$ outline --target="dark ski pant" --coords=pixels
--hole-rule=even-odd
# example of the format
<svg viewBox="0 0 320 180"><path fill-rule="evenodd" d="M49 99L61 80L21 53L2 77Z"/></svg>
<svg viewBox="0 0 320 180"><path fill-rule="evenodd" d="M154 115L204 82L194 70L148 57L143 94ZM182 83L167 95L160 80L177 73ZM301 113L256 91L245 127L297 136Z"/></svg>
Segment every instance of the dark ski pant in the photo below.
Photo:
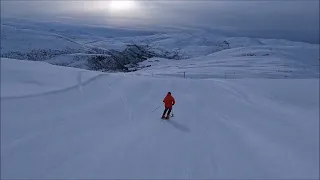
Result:
<svg viewBox="0 0 320 180"><path fill-rule="evenodd" d="M172 110L172 108L165 108L164 112L164 111L162 116L165 117L165 114L167 113L167 117L169 117L170 114ZM168 113L167 112L168 112Z"/></svg>

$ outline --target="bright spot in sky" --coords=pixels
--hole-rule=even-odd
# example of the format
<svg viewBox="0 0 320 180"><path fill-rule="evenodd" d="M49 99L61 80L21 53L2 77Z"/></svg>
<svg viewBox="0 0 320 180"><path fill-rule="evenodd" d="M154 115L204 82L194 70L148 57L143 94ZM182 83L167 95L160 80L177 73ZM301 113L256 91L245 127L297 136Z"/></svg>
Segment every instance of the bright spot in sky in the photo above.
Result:
<svg viewBox="0 0 320 180"><path fill-rule="evenodd" d="M95 1L91 2L91 6L93 11L98 10L106 11L110 13L111 16L131 16L138 13L139 6L138 2L137 2L133 0L108 0L104 1L100 0L102 1Z"/></svg>
<svg viewBox="0 0 320 180"><path fill-rule="evenodd" d="M116 23L120 23L119 18L128 18L135 19L140 18L147 17L147 13L143 5L139 1L135 0L92 0L88 1L84 1L87 3L88 11L89 12L93 14L96 14L100 16L104 16L108 19L107 20L109 24L110 22L116 19L119 21Z"/></svg>
<svg viewBox="0 0 320 180"><path fill-rule="evenodd" d="M134 9L136 4L135 3L134 1L124 0L113 0L109 2L108 7L111 11L126 11Z"/></svg>

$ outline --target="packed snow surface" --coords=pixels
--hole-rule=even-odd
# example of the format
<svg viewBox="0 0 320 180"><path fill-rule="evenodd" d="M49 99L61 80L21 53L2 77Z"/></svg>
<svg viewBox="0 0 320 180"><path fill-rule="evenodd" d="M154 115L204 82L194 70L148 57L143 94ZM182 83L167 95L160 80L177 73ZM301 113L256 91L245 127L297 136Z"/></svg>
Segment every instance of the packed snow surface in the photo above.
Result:
<svg viewBox="0 0 320 180"><path fill-rule="evenodd" d="M210 179L219 178L238 179L259 178L314 179L319 177L319 79L225 79L187 79L161 75L160 69L155 69L160 75L152 77L151 69L135 74L108 74L55 66L40 62L21 61L2 58L1 63L1 179L34 179L39 178L62 179L79 178L94 179L123 178L138 179L192 179L205 178ZM177 101L173 109L174 117L167 122L160 119L163 110L162 100L169 90Z"/></svg>

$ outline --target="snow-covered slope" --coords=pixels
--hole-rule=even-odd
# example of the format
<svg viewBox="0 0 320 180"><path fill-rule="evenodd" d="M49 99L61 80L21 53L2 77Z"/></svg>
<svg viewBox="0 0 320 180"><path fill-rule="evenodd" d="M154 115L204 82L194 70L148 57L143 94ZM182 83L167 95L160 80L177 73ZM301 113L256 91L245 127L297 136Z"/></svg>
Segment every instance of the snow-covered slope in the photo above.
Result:
<svg viewBox="0 0 320 180"><path fill-rule="evenodd" d="M276 78L280 79L293 78L319 78L319 46L282 46L278 47L265 45L263 46L254 46L234 48L229 49L210 54L207 56L202 56L194 58L174 61L160 58L153 58L141 63L140 66L144 68L133 74L148 75L150 74L155 75L184 76L184 72L187 78L224 78L228 79L249 78Z"/></svg>
<svg viewBox="0 0 320 180"><path fill-rule="evenodd" d="M1 179L46 179L64 179L79 178L94 179L178 179L219 179L225 178L232 179L315 179L319 177L319 79L302 79L281 80L253 79L231 80L201 79L195 80L162 76L154 77L135 76L123 73L119 74L107 74L54 66L44 63L1 59ZM176 100L174 108L174 117L169 121L160 121L162 107L154 111L158 106L162 106L162 99L167 91L171 91Z"/></svg>
<svg viewBox="0 0 320 180"><path fill-rule="evenodd" d="M79 85L83 81L85 81L99 74L99 72L95 72L64 67L56 66L46 63L42 62L38 62L18 60L3 58L1 60L1 98L6 98L26 96L37 94L45 93L49 91L58 91L62 88L67 88Z"/></svg>
<svg viewBox="0 0 320 180"><path fill-rule="evenodd" d="M66 37L57 34L44 32L25 29L17 29L14 27L3 25L1 25L1 53L4 54L10 52L18 52L25 53L29 52L33 50L43 50L74 51L83 51L85 48L80 44Z"/></svg>
<svg viewBox="0 0 320 180"><path fill-rule="evenodd" d="M149 45L152 50L160 52L178 52L188 58L200 57L208 55L228 49L231 49L243 47L278 48L291 46L305 48L313 48L313 53L316 52L316 48L319 48L319 45L307 44L309 43L294 42L286 40L266 39L262 39L243 37L227 37L227 36L211 34L206 32L201 33L199 32L191 32L187 33L183 32L179 32L175 33L166 33L158 34L147 36L125 37L112 38L112 41L104 42L107 44L113 44L118 45L119 48L122 45L118 42L128 43L143 44ZM104 40L91 43L94 45L103 45Z"/></svg>
<svg viewBox="0 0 320 180"><path fill-rule="evenodd" d="M10 19L2 22L1 29L1 56L7 58L35 60L48 62L57 65L104 71L109 70L126 70L125 66L129 66L131 70L137 70L136 63L151 57L157 57L141 63L141 67L151 66L147 71L151 70L159 74L156 69L166 68L170 75L185 72L189 74L202 72L202 77L224 77L228 74L234 74L238 73L237 77L291 78L300 78L319 77L319 45L282 40L241 37L230 37L205 31L169 31L165 32L146 30L139 30L83 25L66 24L54 22L38 22ZM108 62L98 68L93 68L90 64L101 56L106 57L113 56ZM162 63L151 63L147 61L158 60L163 57ZM128 50L128 46L137 46L134 50ZM112 52L118 52L116 56ZM182 61L171 61L173 60L184 60Z"/></svg>
<svg viewBox="0 0 320 180"><path fill-rule="evenodd" d="M1 23L5 25L14 27L18 29L24 29L35 30L44 32L48 32L60 34L66 36L70 36L74 38L72 39L76 39L79 37L86 37L84 36L90 37L91 41L93 39L92 37L100 38L121 37L130 37L147 35L151 35L156 33L159 31L144 29L133 29L114 27L107 26L105 25L101 26L79 23L65 23L57 21L39 21L28 19L4 18L3 18Z"/></svg>
<svg viewBox="0 0 320 180"><path fill-rule="evenodd" d="M143 47L137 48L133 48L128 44L122 44L122 48L116 48L116 46L109 46L106 48L103 46L94 46L84 42L80 39L75 39L72 34L68 34L67 33L68 31L59 34L49 31L38 31L45 29L37 26L37 30L29 29L21 29L11 26L5 25L1 25L1 57L8 58L18 59L22 60L43 61L56 65L81 68L84 69L91 69L92 62L95 58L104 57L111 57L107 61L109 63L103 63L107 66L92 70L122 70L125 65L142 61L149 53L144 50ZM21 28L18 24L13 24ZM93 35L90 40L94 40ZM26 26L27 27L31 28L34 26Z"/></svg>

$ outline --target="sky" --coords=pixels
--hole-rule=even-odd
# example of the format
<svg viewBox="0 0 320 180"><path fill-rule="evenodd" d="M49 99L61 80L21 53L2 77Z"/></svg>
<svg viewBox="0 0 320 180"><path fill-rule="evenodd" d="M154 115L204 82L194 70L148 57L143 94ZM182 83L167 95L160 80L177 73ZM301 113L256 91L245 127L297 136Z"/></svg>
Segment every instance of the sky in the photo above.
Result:
<svg viewBox="0 0 320 180"><path fill-rule="evenodd" d="M153 0L137 1L120 0L110 1L69 1L65 0L45 1L37 1L25 0L21 1L13 0L1 0L1 18L11 17L47 20L64 20L70 22L74 21L78 23L108 25L127 27L184 27L209 30L219 30L231 33L240 36L247 36L252 37L285 39L315 43L319 43L319 0L271 0L267 1L255 0L225 0L221 1L213 0L188 0L180 1L176 0L158 1Z"/></svg>

